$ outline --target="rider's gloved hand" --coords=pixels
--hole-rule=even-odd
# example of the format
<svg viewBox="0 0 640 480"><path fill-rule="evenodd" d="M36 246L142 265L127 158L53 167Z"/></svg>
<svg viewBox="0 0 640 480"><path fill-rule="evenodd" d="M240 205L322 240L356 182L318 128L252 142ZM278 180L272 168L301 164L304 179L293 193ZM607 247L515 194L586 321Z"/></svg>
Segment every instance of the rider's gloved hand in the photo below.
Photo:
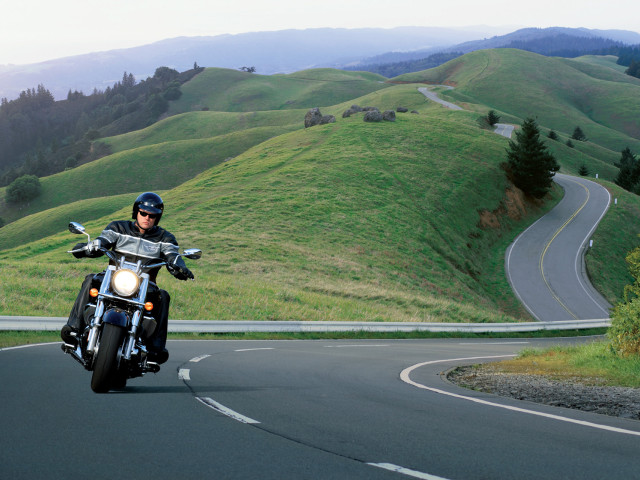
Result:
<svg viewBox="0 0 640 480"><path fill-rule="evenodd" d="M89 253L94 253L100 250L101 244L100 240L99 239L95 239L87 244L87 249Z"/></svg>
<svg viewBox="0 0 640 480"><path fill-rule="evenodd" d="M167 264L167 268L171 274L179 280L183 280L194 279L193 273L186 267L173 264Z"/></svg>
<svg viewBox="0 0 640 480"><path fill-rule="evenodd" d="M102 245L100 240L99 239L95 239L87 244L87 252L86 256L93 258L103 255L103 251L102 253L101 248Z"/></svg>
<svg viewBox="0 0 640 480"><path fill-rule="evenodd" d="M75 258L83 258L87 256L87 252L86 248L87 244L85 243L79 243L74 246L72 251Z"/></svg>

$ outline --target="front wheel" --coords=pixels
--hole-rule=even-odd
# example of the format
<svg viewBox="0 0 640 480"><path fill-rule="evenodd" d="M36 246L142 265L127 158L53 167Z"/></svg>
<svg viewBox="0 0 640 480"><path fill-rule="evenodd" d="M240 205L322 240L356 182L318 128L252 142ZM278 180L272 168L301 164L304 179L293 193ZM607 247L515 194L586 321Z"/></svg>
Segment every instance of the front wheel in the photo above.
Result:
<svg viewBox="0 0 640 480"><path fill-rule="evenodd" d="M125 329L111 324L104 323L100 342L91 382L91 387L94 392L99 393L105 393L109 391L112 386L112 383L116 378L118 367L118 353L122 345L122 341L125 335Z"/></svg>

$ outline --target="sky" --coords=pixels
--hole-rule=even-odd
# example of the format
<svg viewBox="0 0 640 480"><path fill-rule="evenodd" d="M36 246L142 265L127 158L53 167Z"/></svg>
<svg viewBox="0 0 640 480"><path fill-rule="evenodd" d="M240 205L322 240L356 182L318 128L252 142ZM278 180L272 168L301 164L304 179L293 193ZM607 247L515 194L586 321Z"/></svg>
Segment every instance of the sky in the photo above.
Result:
<svg viewBox="0 0 640 480"><path fill-rule="evenodd" d="M234 0L1 0L0 17L0 64L25 64L80 54L137 46L180 36L209 36L250 32L329 27L336 28L363 28L367 27L390 28L401 26L458 27L483 25L492 26L513 26L513 30L524 27L583 27L593 29L619 29L640 32L640 0L538 0L534 1L498 0Z"/></svg>

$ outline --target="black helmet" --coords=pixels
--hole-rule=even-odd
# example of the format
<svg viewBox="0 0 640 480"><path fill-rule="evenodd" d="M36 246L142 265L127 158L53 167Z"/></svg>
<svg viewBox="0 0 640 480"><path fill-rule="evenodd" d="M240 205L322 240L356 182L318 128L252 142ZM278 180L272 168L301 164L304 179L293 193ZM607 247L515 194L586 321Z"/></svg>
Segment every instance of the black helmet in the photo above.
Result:
<svg viewBox="0 0 640 480"><path fill-rule="evenodd" d="M150 213L157 215L155 225L159 224L164 208L164 203L160 196L152 192L145 192L138 196L134 203L132 213L132 219L136 220L138 212L141 208Z"/></svg>

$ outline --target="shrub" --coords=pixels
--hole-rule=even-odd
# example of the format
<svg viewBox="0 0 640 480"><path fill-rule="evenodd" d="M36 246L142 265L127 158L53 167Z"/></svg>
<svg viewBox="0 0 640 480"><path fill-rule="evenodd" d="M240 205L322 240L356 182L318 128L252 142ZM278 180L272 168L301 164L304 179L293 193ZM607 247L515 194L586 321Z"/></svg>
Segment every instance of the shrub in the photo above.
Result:
<svg viewBox="0 0 640 480"><path fill-rule="evenodd" d="M23 175L12 182L6 189L6 202L14 204L26 202L38 196L39 195L41 186L38 177L34 175Z"/></svg>
<svg viewBox="0 0 640 480"><path fill-rule="evenodd" d="M636 355L640 354L640 247L637 247L627 255L626 260L629 265L629 271L634 279L634 283L625 287L624 294L624 301L618 304L614 309L611 317L613 322L607 333L607 335L611 341L611 348L618 354L622 356Z"/></svg>

